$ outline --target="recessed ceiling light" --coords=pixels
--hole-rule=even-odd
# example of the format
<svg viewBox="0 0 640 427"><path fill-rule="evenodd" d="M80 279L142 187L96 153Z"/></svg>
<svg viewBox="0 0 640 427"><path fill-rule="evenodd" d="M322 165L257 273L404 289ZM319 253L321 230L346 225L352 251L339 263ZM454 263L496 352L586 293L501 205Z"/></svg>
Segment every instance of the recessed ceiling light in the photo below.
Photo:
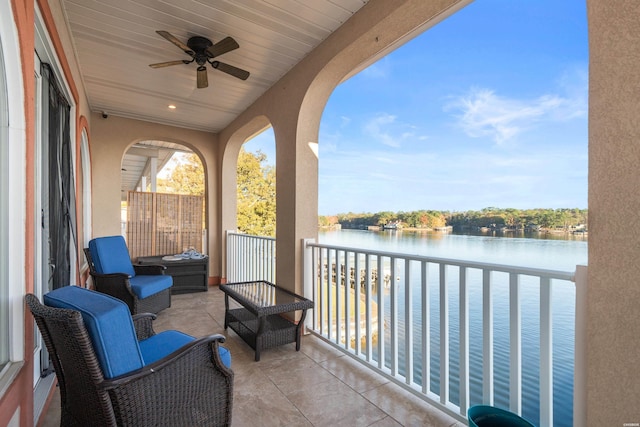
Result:
<svg viewBox="0 0 640 427"><path fill-rule="evenodd" d="M169 107L168 108L173 110L177 108L176 105L171 104L167 106Z"/></svg>

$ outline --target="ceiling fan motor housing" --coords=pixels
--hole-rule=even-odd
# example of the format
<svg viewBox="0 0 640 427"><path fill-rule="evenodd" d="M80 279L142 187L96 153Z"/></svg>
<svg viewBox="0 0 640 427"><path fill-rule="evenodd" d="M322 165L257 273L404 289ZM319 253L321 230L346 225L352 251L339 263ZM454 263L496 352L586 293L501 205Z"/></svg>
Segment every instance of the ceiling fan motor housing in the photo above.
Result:
<svg viewBox="0 0 640 427"><path fill-rule="evenodd" d="M206 49L212 46L212 42L208 39L204 37L198 36L193 36L187 41L187 45L195 54L194 58L197 64L202 66L207 62L208 56L206 52Z"/></svg>

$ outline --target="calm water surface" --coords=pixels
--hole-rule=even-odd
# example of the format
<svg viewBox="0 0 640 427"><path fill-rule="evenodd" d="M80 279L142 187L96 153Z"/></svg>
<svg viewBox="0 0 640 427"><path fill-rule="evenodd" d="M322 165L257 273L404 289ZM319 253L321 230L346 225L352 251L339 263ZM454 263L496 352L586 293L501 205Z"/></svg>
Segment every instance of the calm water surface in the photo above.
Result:
<svg viewBox="0 0 640 427"><path fill-rule="evenodd" d="M565 235L548 235L535 233L528 237L512 233L501 235L479 234L475 235L452 233L406 231L390 231L335 230L319 232L320 243L405 253L460 260L473 261L566 271L574 271L576 265L587 263L587 240L580 235L567 235L571 240L564 239Z"/></svg>
<svg viewBox="0 0 640 427"><path fill-rule="evenodd" d="M327 244L433 257L574 272L576 265L587 265L587 240L582 236L546 235L536 234L526 237L522 235L476 235L438 232L335 230L319 232L319 242ZM553 285L553 334L554 426L572 426L575 301L575 284L561 282ZM536 281L525 277L521 281L522 303L522 334L523 416L537 425L539 418L539 287ZM509 409L509 353L508 290L507 277L497 277L493 286L494 318L495 405ZM469 274L470 318L470 396L472 405L482 403L482 296L481 275L479 271L476 276ZM450 314L450 365L451 401L458 405L458 305L457 274L449 278ZM412 307L415 320L414 328L414 376L420 383L422 375L420 352L422 337L419 300ZM431 286L431 349L439 349L439 307L437 286ZM438 393L440 360L435 350L431 360L430 378L432 391ZM400 307L399 319L404 319L404 307ZM399 289L399 301L404 299L404 291ZM399 328L400 333L404 333L404 323ZM404 364L404 355L400 355L400 363ZM415 283L412 288L421 286Z"/></svg>

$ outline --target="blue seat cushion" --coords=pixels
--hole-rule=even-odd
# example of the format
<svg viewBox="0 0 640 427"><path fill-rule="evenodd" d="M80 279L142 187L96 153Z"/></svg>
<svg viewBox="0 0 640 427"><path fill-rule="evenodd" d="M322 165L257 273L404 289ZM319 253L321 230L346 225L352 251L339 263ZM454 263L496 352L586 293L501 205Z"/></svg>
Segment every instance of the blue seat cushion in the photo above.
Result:
<svg viewBox="0 0 640 427"><path fill-rule="evenodd" d="M226 347L220 346L219 347L219 354L222 362L227 368L231 368L231 356L230 352Z"/></svg>
<svg viewBox="0 0 640 427"><path fill-rule="evenodd" d="M162 275L138 275L130 279L130 284L132 291L139 299L143 299L169 288L173 285L173 280L172 276Z"/></svg>
<svg viewBox="0 0 640 427"><path fill-rule="evenodd" d="M167 356L195 339L194 337L178 331L172 330L168 330L157 334L139 342L140 349L142 354L145 365L153 363Z"/></svg>
<svg viewBox="0 0 640 427"><path fill-rule="evenodd" d="M96 271L101 274L124 273L134 278L135 273L124 238L121 236L108 236L92 239L89 243L89 248Z"/></svg>
<svg viewBox="0 0 640 427"><path fill-rule="evenodd" d="M43 298L45 305L58 308L72 309L80 312L89 335L91 339L96 356L106 378L113 378L140 368L144 366L144 360L139 347L132 319L127 305L121 301L108 295L75 286L68 286L46 293Z"/></svg>
<svg viewBox="0 0 640 427"><path fill-rule="evenodd" d="M175 330L168 330L155 335L139 342L145 365L153 363L165 357L196 339L191 336ZM219 353L222 361L229 369L231 366L231 356L229 351L226 347L219 346Z"/></svg>

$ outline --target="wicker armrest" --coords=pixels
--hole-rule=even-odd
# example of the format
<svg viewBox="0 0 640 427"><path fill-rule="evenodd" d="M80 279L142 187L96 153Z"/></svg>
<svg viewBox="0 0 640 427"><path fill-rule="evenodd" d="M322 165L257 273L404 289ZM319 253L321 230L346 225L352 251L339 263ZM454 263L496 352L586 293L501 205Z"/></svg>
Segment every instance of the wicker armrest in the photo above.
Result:
<svg viewBox="0 0 640 427"><path fill-rule="evenodd" d="M231 424L231 411L233 392L233 372L221 362L218 352L218 345L225 340L222 335L212 335L191 342L175 352L160 360L143 368L113 379L103 381L101 387L110 394L119 425L145 426L158 425L181 425L222 426Z"/></svg>
<svg viewBox="0 0 640 427"><path fill-rule="evenodd" d="M136 274L143 275L162 275L167 268L166 266L162 265L137 265L133 265Z"/></svg>
<svg viewBox="0 0 640 427"><path fill-rule="evenodd" d="M142 380L147 377L160 374L164 369L172 366L177 363L183 363L189 359L188 355L197 354L203 351L209 355L203 360L215 366L228 375L233 375L233 372L223 364L217 351L219 344L225 342L226 338L220 334L213 334L195 340L185 345L176 351L157 361L144 367L121 376L103 382L103 388L108 389L116 388L133 382Z"/></svg>
<svg viewBox="0 0 640 427"><path fill-rule="evenodd" d="M125 273L115 273L103 274L95 272L91 272L90 274L95 278L99 279L114 280L123 280L130 279L131 276Z"/></svg>
<svg viewBox="0 0 640 427"><path fill-rule="evenodd" d="M132 316L137 338L140 341L148 338L156 334L153 328L153 321L158 317L152 313L143 313Z"/></svg>

